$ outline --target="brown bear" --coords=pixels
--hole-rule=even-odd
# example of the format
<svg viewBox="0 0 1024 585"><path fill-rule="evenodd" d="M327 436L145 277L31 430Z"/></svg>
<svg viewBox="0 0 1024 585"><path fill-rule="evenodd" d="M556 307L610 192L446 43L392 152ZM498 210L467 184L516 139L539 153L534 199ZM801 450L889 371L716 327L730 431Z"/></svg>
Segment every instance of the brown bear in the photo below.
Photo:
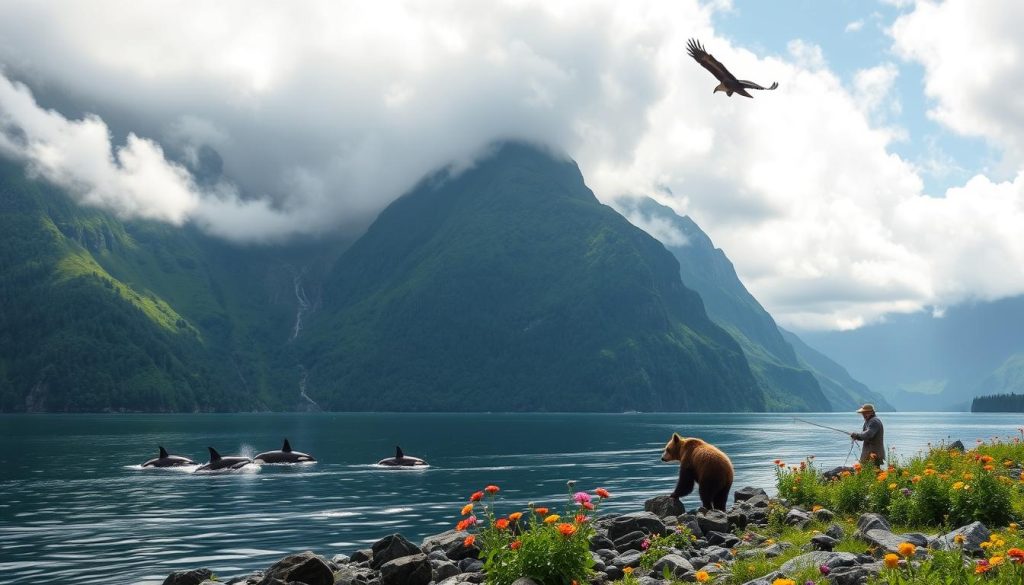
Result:
<svg viewBox="0 0 1024 585"><path fill-rule="evenodd" d="M683 438L675 432L666 445L661 459L665 462L680 461L679 479L671 497L678 499L692 493L695 481L699 486L699 494L703 507L710 509L725 510L728 497L734 476L733 466L728 456L722 451L698 438Z"/></svg>

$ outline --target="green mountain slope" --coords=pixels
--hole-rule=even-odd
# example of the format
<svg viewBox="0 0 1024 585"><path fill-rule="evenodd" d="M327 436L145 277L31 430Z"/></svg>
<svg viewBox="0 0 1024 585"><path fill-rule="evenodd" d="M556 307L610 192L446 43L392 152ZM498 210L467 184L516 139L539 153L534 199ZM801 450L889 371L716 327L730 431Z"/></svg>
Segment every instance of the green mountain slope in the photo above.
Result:
<svg viewBox="0 0 1024 585"><path fill-rule="evenodd" d="M60 189L27 178L20 166L0 161L0 321L0 410L94 411L109 410L183 411L291 408L297 396L298 371L284 357L296 312L293 272L309 271L309 253L300 247L274 250L240 249L209 239L191 229L148 222L123 222L108 214L76 205ZM302 260L294 270L288 271L292 259Z"/></svg>
<svg viewBox="0 0 1024 585"><path fill-rule="evenodd" d="M771 316L749 292L739 279L731 262L690 217L677 215L673 210L649 198L637 198L621 202L624 212L642 222L657 221L674 229L686 239L685 245L666 245L679 262L682 281L701 295L711 318L736 338L750 361L752 369L777 409L824 411L848 409L851 405L863 403L867 396L887 407L880 397L848 376L842 368L803 344L786 338Z"/></svg>
<svg viewBox="0 0 1024 585"><path fill-rule="evenodd" d="M852 377L844 367L808 345L795 334L780 327L783 337L794 349L800 363L814 373L821 386L822 390L837 411L854 410L866 403L871 403L880 411L894 410L891 404L879 393L873 391Z"/></svg>
<svg viewBox="0 0 1024 585"><path fill-rule="evenodd" d="M323 315L302 343L304 363L310 368L309 393L328 408L360 410L467 410L620 411L624 410L715 411L764 410L764 399L735 340L708 319L699 296L681 284L677 263L662 245L592 196L575 164L521 144L509 144L463 174L440 173L391 205L340 259L325 287Z"/></svg>

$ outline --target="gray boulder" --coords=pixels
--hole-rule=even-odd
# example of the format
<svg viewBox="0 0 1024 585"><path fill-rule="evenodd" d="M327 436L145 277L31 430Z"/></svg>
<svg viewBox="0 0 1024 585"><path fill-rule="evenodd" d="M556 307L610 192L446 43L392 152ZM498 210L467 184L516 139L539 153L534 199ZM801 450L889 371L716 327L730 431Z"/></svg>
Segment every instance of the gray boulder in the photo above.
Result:
<svg viewBox="0 0 1024 585"><path fill-rule="evenodd" d="M380 568L380 585L426 585L431 582L433 574L431 564L423 553L396 558L385 563Z"/></svg>
<svg viewBox="0 0 1024 585"><path fill-rule="evenodd" d="M833 538L837 540L842 540L845 536L845 531L841 525L837 524L831 524L826 530L824 534Z"/></svg>
<svg viewBox="0 0 1024 585"><path fill-rule="evenodd" d="M810 514L806 511L795 508L792 508L787 514L784 520L785 525L794 526L802 530L812 521Z"/></svg>
<svg viewBox="0 0 1024 585"><path fill-rule="evenodd" d="M624 535L618 538L614 542L614 547L616 551L623 552L630 550L643 550L642 543L650 537L647 534L638 530Z"/></svg>
<svg viewBox="0 0 1024 585"><path fill-rule="evenodd" d="M269 585L276 579L286 583L295 581L310 585L335 585L334 575L326 560L310 551L306 551L301 553L290 555L280 560L268 569L260 585Z"/></svg>
<svg viewBox="0 0 1024 585"><path fill-rule="evenodd" d="M866 585L871 577L876 576L881 572L881 563L869 563L864 564L840 567L832 570L829 574L829 580L832 585Z"/></svg>
<svg viewBox="0 0 1024 585"><path fill-rule="evenodd" d="M980 544L990 539L991 534L987 527L980 522L975 522L957 529L940 536L934 541L933 547L942 550L953 550L961 546L966 551L972 554L982 551ZM964 543L961 545L956 543L955 539L958 534L964 536Z"/></svg>
<svg viewBox="0 0 1024 585"><path fill-rule="evenodd" d="M734 547L740 544L740 539L732 533L711 532L706 535L706 539L709 544L730 548Z"/></svg>
<svg viewBox="0 0 1024 585"><path fill-rule="evenodd" d="M456 564L447 560L430 560L433 580L439 582L450 577L460 574L460 570Z"/></svg>
<svg viewBox="0 0 1024 585"><path fill-rule="evenodd" d="M619 555L611 560L610 565L620 568L629 567L637 567L642 553L637 550L631 550Z"/></svg>
<svg viewBox="0 0 1024 585"><path fill-rule="evenodd" d="M644 511L652 513L663 519L672 516L678 516L685 513L685 507L679 499L667 496L659 496L646 500L644 504Z"/></svg>
<svg viewBox="0 0 1024 585"><path fill-rule="evenodd" d="M421 553L420 549L400 534L396 533L385 537L374 543L371 548L372 552L371 568L378 569L383 565L395 559Z"/></svg>
<svg viewBox="0 0 1024 585"><path fill-rule="evenodd" d="M669 574L674 577L679 578L695 569L688 560L681 556L676 554L668 554L657 561L653 566L653 571L655 575L663 575L665 568L668 568Z"/></svg>
<svg viewBox="0 0 1024 585"><path fill-rule="evenodd" d="M450 530L443 533L425 538L421 545L421 550L426 553L429 554L437 550L443 551L448 559L455 561L459 561L466 558L477 558L479 554L479 548L475 545L468 547L464 546L464 541L468 533L461 531Z"/></svg>
<svg viewBox="0 0 1024 585"><path fill-rule="evenodd" d="M880 529L892 532L891 531L891 525L885 517L879 514L873 513L865 513L860 516L857 523L858 534L866 534L867 531L873 529Z"/></svg>
<svg viewBox="0 0 1024 585"><path fill-rule="evenodd" d="M208 569L203 568L173 572L163 581L163 585L197 585L213 576L213 572Z"/></svg>
<svg viewBox="0 0 1024 585"><path fill-rule="evenodd" d="M729 532L730 528L728 516L725 512L716 510L707 510L698 513L696 519L702 534L713 532Z"/></svg>
<svg viewBox="0 0 1024 585"><path fill-rule="evenodd" d="M511 585L539 585L533 579L526 577L522 577L517 579Z"/></svg>
<svg viewBox="0 0 1024 585"><path fill-rule="evenodd" d="M825 534L819 534L812 537L810 543L814 550L830 552L838 542L838 540Z"/></svg>
<svg viewBox="0 0 1024 585"><path fill-rule="evenodd" d="M366 567L347 566L342 568L334 574L335 585L365 585L375 578L376 572Z"/></svg>
<svg viewBox="0 0 1024 585"><path fill-rule="evenodd" d="M734 492L734 502L741 502L749 500L755 496L762 496L767 500L767 493L761 488L747 486Z"/></svg>
<svg viewBox="0 0 1024 585"><path fill-rule="evenodd" d="M800 555L784 563L779 569L780 572L789 575L795 574L808 568L817 568L823 565L827 566L831 570L841 567L853 566L857 564L857 556L851 553L814 551Z"/></svg>
<svg viewBox="0 0 1024 585"><path fill-rule="evenodd" d="M615 540L629 533L636 531L640 531L648 534L664 535L668 532L666 526L658 516L650 512L636 512L618 516L613 519L608 527L608 538Z"/></svg>

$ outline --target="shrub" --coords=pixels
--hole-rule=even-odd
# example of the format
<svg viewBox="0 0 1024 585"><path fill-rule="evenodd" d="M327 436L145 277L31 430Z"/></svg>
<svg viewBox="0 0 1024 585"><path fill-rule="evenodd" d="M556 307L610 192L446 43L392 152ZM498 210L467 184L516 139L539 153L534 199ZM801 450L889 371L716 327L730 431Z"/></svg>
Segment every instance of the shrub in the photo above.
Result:
<svg viewBox="0 0 1024 585"><path fill-rule="evenodd" d="M611 495L602 488L598 488L593 496L585 492L572 493L573 482L569 482L569 503L562 514L553 514L546 508L530 504L527 509L500 516L495 511L496 494L501 490L493 485L474 493L462 510L463 519L455 526L459 530L467 530L469 534L464 541L465 546L479 545L487 583L493 585L509 585L521 577L529 577L541 585L563 585L571 583L586 583L591 575L593 562L589 547L590 538L596 533L590 521L600 502ZM477 512L481 513L484 520L479 519Z"/></svg>

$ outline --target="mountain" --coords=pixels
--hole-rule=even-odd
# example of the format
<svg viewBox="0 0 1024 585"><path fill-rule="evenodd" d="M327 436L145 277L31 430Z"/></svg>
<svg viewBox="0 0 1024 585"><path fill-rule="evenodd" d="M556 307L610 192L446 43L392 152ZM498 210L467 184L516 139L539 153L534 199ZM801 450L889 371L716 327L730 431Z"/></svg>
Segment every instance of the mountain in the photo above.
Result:
<svg viewBox="0 0 1024 585"><path fill-rule="evenodd" d="M677 262L659 242L595 199L575 163L523 144L505 144L468 171L438 173L384 210L367 232L340 258L325 288L322 315L303 343L303 362L309 370L309 394L329 408L350 410L735 411L764 410L767 405L737 342L708 318L699 295L681 284Z"/></svg>
<svg viewBox="0 0 1024 585"><path fill-rule="evenodd" d="M890 408L883 398L850 377L842 367L806 345L794 335L779 328L772 317L749 292L739 279L731 262L722 250L715 247L709 236L688 216L681 216L648 197L619 200L619 204L626 215L640 224L665 226L676 235L666 239L666 246L679 262L682 281L701 295L710 317L737 339L749 359L753 371L772 402L780 409L823 411L853 409L865 402L874 402L881 410Z"/></svg>
<svg viewBox="0 0 1024 585"><path fill-rule="evenodd" d="M75 204L63 191L46 183L29 179L21 166L0 159L0 411L175 411L291 409L298 398L299 372L284 359L297 311L296 290L302 289L302 276L315 272L316 256L328 256L338 243L316 243L315 250L299 245L274 249L237 248L205 236L195 230L151 222L124 222L109 214ZM321 259L322 266L334 258Z"/></svg>
<svg viewBox="0 0 1024 585"><path fill-rule="evenodd" d="M850 331L802 332L801 337L844 364L853 375L884 395L900 410L968 410L973 397L994 391L985 388L988 379L1016 354L1024 353L1024 335L1020 332L1024 319L1024 295L991 302L976 302L951 307L940 313L928 311L890 316L883 322Z"/></svg>
<svg viewBox="0 0 1024 585"><path fill-rule="evenodd" d="M976 396L999 394L1024 394L1024 352L1012 355L991 373L983 378L975 387L973 391Z"/></svg>

